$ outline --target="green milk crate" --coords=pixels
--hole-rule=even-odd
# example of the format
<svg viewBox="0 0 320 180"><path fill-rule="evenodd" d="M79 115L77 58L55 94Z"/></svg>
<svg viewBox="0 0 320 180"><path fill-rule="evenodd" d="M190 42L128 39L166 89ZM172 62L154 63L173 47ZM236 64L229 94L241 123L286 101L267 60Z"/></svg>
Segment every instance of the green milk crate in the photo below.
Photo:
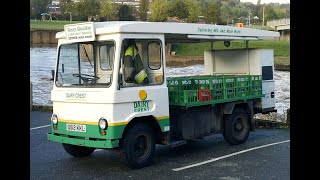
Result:
<svg viewBox="0 0 320 180"><path fill-rule="evenodd" d="M224 89L213 89L215 90L211 90L212 100L222 100L224 97Z"/></svg>
<svg viewBox="0 0 320 180"><path fill-rule="evenodd" d="M244 75L240 75L242 76L237 76L236 79L236 87L249 87L250 85L250 76Z"/></svg>
<svg viewBox="0 0 320 180"><path fill-rule="evenodd" d="M223 82L223 76L211 76L210 79L210 89L213 90L219 90L224 88L224 82L223 84L224 80Z"/></svg>
<svg viewBox="0 0 320 180"><path fill-rule="evenodd" d="M172 90L170 91L169 92L169 104L172 105L177 105L184 106L189 103L194 103L199 101L198 98L198 90Z"/></svg>
<svg viewBox="0 0 320 180"><path fill-rule="evenodd" d="M224 91L224 99L232 99L236 97L236 92L235 88L225 88Z"/></svg>
<svg viewBox="0 0 320 180"><path fill-rule="evenodd" d="M209 90L210 88L210 84L211 76L195 76L191 78L192 80L192 85L193 85L192 89L195 90Z"/></svg>
<svg viewBox="0 0 320 180"><path fill-rule="evenodd" d="M239 98L246 97L251 95L250 92L250 88L248 87L239 87L241 88L236 88L236 97Z"/></svg>
<svg viewBox="0 0 320 180"><path fill-rule="evenodd" d="M226 75L224 76L223 77L224 88L229 89L235 88L236 86L236 78L237 77L233 76Z"/></svg>
<svg viewBox="0 0 320 180"><path fill-rule="evenodd" d="M167 80L167 86L170 92L170 90L192 90L193 86L192 85L192 81L191 77L168 77Z"/></svg>
<svg viewBox="0 0 320 180"><path fill-rule="evenodd" d="M253 86L262 86L262 76L260 75L251 75L250 78L250 85Z"/></svg>
<svg viewBox="0 0 320 180"><path fill-rule="evenodd" d="M251 95L254 96L262 95L262 86L251 86L250 89Z"/></svg>

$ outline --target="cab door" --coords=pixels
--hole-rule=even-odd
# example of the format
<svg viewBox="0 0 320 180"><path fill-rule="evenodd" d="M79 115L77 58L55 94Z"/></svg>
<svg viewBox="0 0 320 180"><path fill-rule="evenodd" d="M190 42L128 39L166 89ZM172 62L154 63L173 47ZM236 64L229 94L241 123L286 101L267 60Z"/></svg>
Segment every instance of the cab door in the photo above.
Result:
<svg viewBox="0 0 320 180"><path fill-rule="evenodd" d="M127 122L131 120L135 117L152 116L158 121L162 131L169 131L169 113L168 90L166 84L165 78L164 41L163 36L157 35L143 36L136 35L127 37L122 39L122 45L120 54L119 87L120 87L116 94L116 104L115 111L121 110L121 112L119 111L118 121L125 121ZM143 65L143 70L147 73L148 83L140 84L135 81L127 80L126 73L131 72L130 68L126 70L124 59L125 55L130 53L126 52L128 41L134 40L136 46ZM135 72L134 77L138 72Z"/></svg>

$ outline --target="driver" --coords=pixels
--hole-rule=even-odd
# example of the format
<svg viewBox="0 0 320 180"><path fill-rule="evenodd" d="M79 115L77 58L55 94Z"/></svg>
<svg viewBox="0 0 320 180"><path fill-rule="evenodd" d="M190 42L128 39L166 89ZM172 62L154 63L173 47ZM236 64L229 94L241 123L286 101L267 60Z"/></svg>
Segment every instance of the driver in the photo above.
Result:
<svg viewBox="0 0 320 180"><path fill-rule="evenodd" d="M144 84L148 84L149 82L148 76L144 69L142 61L137 47L134 40L129 38L125 52L125 55L123 60L124 62L124 71L125 81L129 83L132 82L134 82L141 85Z"/></svg>

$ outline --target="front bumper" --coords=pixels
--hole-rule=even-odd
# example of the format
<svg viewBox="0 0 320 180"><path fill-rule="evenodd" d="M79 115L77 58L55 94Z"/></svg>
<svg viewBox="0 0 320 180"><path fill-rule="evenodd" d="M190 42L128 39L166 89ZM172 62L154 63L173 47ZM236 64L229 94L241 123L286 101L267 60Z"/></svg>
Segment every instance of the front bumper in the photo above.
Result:
<svg viewBox="0 0 320 180"><path fill-rule="evenodd" d="M115 148L119 147L119 140L115 139L114 140L106 139L97 139L99 138L90 139L82 137L71 137L69 136L52 133L48 133L48 140L49 140L62 143L70 144L74 145L90 147L99 148Z"/></svg>

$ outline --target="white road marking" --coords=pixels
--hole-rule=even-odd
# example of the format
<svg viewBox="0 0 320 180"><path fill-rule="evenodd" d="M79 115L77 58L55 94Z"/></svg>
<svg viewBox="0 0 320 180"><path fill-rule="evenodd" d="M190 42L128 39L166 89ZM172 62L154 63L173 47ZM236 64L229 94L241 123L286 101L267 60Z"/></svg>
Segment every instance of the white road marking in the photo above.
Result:
<svg viewBox="0 0 320 180"><path fill-rule="evenodd" d="M47 125L37 127L31 128L30 127L30 131L36 129L38 129L46 127L51 126L51 124Z"/></svg>
<svg viewBox="0 0 320 180"><path fill-rule="evenodd" d="M290 140L287 140L279 142L269 144L256 147L244 150L230 154L216 158L205 161L199 163L193 164L186 166L178 168L172 169L174 171L179 171L190 168L202 165L216 161L229 157L233 156L247 152L258 149L266 147L275 145L284 143L289 142L290 142Z"/></svg>

